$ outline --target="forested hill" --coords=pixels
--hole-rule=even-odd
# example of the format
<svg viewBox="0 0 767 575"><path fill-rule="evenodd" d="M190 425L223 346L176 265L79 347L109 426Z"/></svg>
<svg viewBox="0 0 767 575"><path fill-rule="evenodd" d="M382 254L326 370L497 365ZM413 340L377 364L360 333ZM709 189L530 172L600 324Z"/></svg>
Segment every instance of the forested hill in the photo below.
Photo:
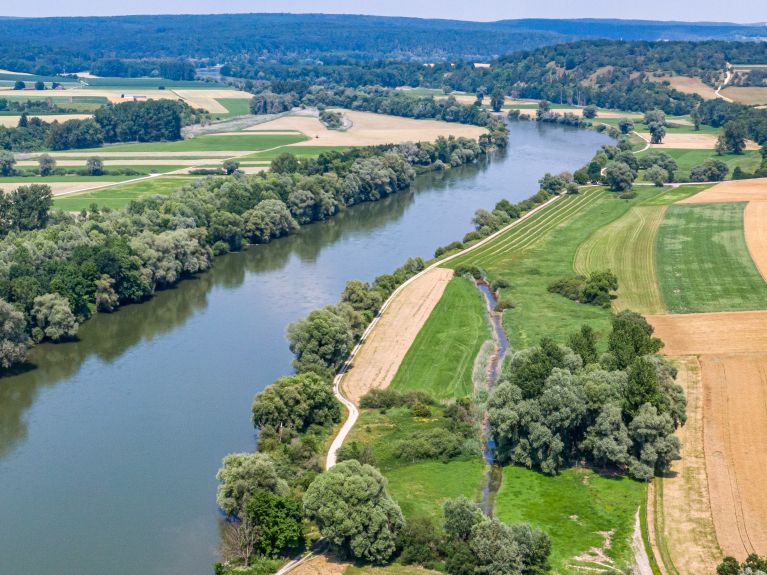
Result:
<svg viewBox="0 0 767 575"><path fill-rule="evenodd" d="M319 14L232 14L59 18L0 18L0 68L48 75L92 68L96 62L107 59L138 60L148 58L190 59L199 64L225 63L234 60L293 62L307 60L394 60L428 62L451 61L485 61L505 54L586 38L638 39L649 40L755 39L767 37L767 27L752 25L600 20L509 20L483 23L450 20Z"/></svg>

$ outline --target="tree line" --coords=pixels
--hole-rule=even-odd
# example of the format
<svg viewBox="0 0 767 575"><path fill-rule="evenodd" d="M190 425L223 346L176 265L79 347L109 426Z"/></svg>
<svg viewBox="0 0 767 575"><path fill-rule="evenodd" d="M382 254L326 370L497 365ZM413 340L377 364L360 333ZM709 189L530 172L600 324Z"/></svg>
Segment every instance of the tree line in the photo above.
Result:
<svg viewBox="0 0 767 575"><path fill-rule="evenodd" d="M0 126L0 149L16 152L79 149L98 147L106 143L131 142L170 141L181 139L181 127L198 121L207 115L204 111L193 109L182 101L164 100L150 100L141 102L127 102L116 104L107 104L96 111L93 119L45 122L39 118L22 116L16 128Z"/></svg>
<svg viewBox="0 0 767 575"><path fill-rule="evenodd" d="M66 307L78 323L95 311L110 312L127 303L139 302L193 274L209 269L212 255L240 250L249 244L260 244L296 232L301 225L328 218L352 204L380 199L410 186L417 171L435 170L477 161L492 147L489 139L478 141L451 137L428 143L358 148L342 152L325 152L315 159L300 161L287 154L276 159L274 172L248 176L217 177L199 180L166 196L145 197L134 201L124 210L87 210L78 217L51 210L50 189L46 186L24 186L6 195L0 216L0 303L14 320L0 325L0 343L14 342L20 345L0 345L0 360L5 368L24 361L31 339L59 339L32 331L37 322L36 299L56 293L62 308ZM302 350L298 361L331 369L341 357L343 341L337 342L336 355L311 341L300 343L298 337L294 345ZM376 287L384 292L423 264L415 261L398 275L383 277ZM347 320L358 326L357 311L342 318L331 317L330 328L348 329Z"/></svg>

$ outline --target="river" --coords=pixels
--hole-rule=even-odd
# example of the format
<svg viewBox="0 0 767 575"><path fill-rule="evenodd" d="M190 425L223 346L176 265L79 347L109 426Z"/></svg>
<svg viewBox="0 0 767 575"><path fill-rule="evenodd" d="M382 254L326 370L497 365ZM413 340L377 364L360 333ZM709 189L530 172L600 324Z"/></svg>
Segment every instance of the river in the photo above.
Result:
<svg viewBox="0 0 767 575"><path fill-rule="evenodd" d="M220 516L215 506L216 472L225 454L254 449L255 439L249 412L254 395L281 375L290 373L291 356L284 335L286 326L317 307L336 301L348 279L370 280L401 265L410 256L432 257L435 247L463 237L475 207L489 208L502 197L517 201L532 195L543 173L572 170L584 164L607 138L594 132L521 122L512 124L509 149L482 164L419 177L414 187L380 202L355 206L333 220L305 227L300 234L217 259L212 271L159 294L148 303L126 307L114 315L100 315L81 326L79 342L38 346L32 354L33 370L0 380L0 575L210 575L216 557Z"/></svg>

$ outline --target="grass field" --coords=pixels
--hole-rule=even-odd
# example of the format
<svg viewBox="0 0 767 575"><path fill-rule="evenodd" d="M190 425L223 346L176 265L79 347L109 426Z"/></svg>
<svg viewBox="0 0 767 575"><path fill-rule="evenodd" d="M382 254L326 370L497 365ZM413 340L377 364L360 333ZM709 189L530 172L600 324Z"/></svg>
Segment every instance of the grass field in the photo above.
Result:
<svg viewBox="0 0 767 575"><path fill-rule="evenodd" d="M118 182L133 179L137 176L101 175L103 176L49 176L45 177L37 176L21 177L17 176L7 177L0 177L0 186L12 184L15 185L25 185L42 183L79 182Z"/></svg>
<svg viewBox="0 0 767 575"><path fill-rule="evenodd" d="M228 110L228 114L212 114L216 117L223 118L250 114L250 100L242 98L217 98L216 101Z"/></svg>
<svg viewBox="0 0 767 575"><path fill-rule="evenodd" d="M625 215L608 225L595 231L577 250L574 264L575 272L584 275L598 270L610 269L617 275L619 283L618 298L614 303L615 309L629 309L645 314L665 312L656 273L656 241L658 229L668 205L698 192L707 187L693 185L676 188L666 188L663 193L631 208Z"/></svg>
<svg viewBox="0 0 767 575"><path fill-rule="evenodd" d="M491 337L484 299L472 282L464 278L456 278L451 280L437 305L421 329L399 368L390 387L402 391L423 390L439 400L473 395L472 370L475 359L483 343Z"/></svg>
<svg viewBox="0 0 767 575"><path fill-rule="evenodd" d="M758 151L750 150L738 155L734 154L726 154L719 157L714 150L674 149L655 149L639 153L637 156L641 156L654 151L661 151L672 157L677 163L679 168L674 177L680 181L688 180L690 171L693 167L703 164L706 159L710 158L720 160L726 163L730 169L727 179L731 178L732 172L736 166L740 166L743 171L750 172L755 171L759 166L761 161L761 157Z"/></svg>
<svg viewBox="0 0 767 575"><path fill-rule="evenodd" d="M548 532L552 542L551 564L554 573L582 572L572 566L576 564L589 571L595 570L593 562L584 561L576 562L573 558L589 551L593 547L602 548L605 540L599 532L612 532L610 549L605 549L605 554L613 561L616 568L604 571L620 571L620 567L628 567L633 559L629 541L634 529L635 514L645 494L644 484L625 478L606 478L586 469L568 469L553 477L523 468L510 466L503 469L503 481L496 499L495 515L505 522L527 522Z"/></svg>
<svg viewBox="0 0 767 575"><path fill-rule="evenodd" d="M198 178L182 176L168 176L149 179L130 184L114 186L100 190L95 190L54 198L54 208L72 212L77 212L90 207L93 203L102 208L107 207L114 209L124 208L133 200L145 195L167 194Z"/></svg>
<svg viewBox="0 0 767 575"><path fill-rule="evenodd" d="M610 311L604 308L576 303L560 295L547 292L547 288L555 280L574 273L573 264L578 246L596 230L620 218L632 207L661 193L657 188L637 188L638 197L632 200L620 200L616 195L601 188L590 188L577 195L563 197L486 245L450 262L449 268L463 263L477 265L486 271L491 280L502 278L510 282L511 287L502 290L502 297L510 297L517 307L504 311L504 325L514 347L521 348L536 344L544 336L551 336L562 343L584 323L589 323L603 337L609 330Z"/></svg>
<svg viewBox="0 0 767 575"><path fill-rule="evenodd" d="M169 142L136 143L111 145L100 148L96 148L84 151L97 153L101 151L106 152L151 152L202 151L257 151L304 141L306 137L299 134L272 135L260 134L253 135L249 134L220 136L208 135L186 140Z"/></svg>
<svg viewBox="0 0 767 575"><path fill-rule="evenodd" d="M406 518L428 516L440 521L442 504L447 499L463 495L471 499L477 499L481 489L484 473L484 463L479 456L452 460L448 463L433 460L414 463L403 462L392 455L396 442L409 437L413 431L426 430L440 426L441 408L433 408L432 418L414 418L407 408L389 409L384 415L377 410L361 410L360 418L349 437L349 441L358 441L371 445L376 461L376 465L388 480L388 491L400 505Z"/></svg>
<svg viewBox="0 0 767 575"><path fill-rule="evenodd" d="M681 313L752 310L764 308L767 301L767 287L750 256L745 240L743 218L745 203L719 203L715 204L677 204L669 207L659 229L657 247L657 267L662 296L666 308L672 313Z"/></svg>
<svg viewBox="0 0 767 575"><path fill-rule="evenodd" d="M322 152L343 151L349 148L346 146L304 146L292 145L290 146L256 153L240 158L241 161L253 160L266 161L270 161L285 153L290 153L298 157L318 157Z"/></svg>
<svg viewBox="0 0 767 575"><path fill-rule="evenodd" d="M696 131L689 116L668 116L667 120L669 124L666 128L667 134L720 134L720 129L705 124L701 124L700 129ZM643 120L634 119L634 129L639 132L649 132L649 127ZM597 116L598 122L617 127L622 118L604 118Z"/></svg>

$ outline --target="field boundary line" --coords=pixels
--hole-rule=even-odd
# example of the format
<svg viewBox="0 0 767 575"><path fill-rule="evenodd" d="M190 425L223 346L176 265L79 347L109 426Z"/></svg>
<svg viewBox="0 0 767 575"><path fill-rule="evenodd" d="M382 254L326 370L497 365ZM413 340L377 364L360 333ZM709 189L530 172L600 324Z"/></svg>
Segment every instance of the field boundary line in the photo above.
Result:
<svg viewBox="0 0 767 575"><path fill-rule="evenodd" d="M531 210L519 218L473 245L447 257L433 263L398 286L382 305L379 311L365 330L359 341L352 350L333 381L333 392L335 396L349 411L347 419L331 443L326 459L325 469L327 470L333 467L337 461L337 452L355 424L359 416L359 410L355 404L344 395L342 387L343 379L363 345L395 298L407 287L416 280L435 268L443 266L445 263L485 245L557 201L565 195L557 195Z"/></svg>

